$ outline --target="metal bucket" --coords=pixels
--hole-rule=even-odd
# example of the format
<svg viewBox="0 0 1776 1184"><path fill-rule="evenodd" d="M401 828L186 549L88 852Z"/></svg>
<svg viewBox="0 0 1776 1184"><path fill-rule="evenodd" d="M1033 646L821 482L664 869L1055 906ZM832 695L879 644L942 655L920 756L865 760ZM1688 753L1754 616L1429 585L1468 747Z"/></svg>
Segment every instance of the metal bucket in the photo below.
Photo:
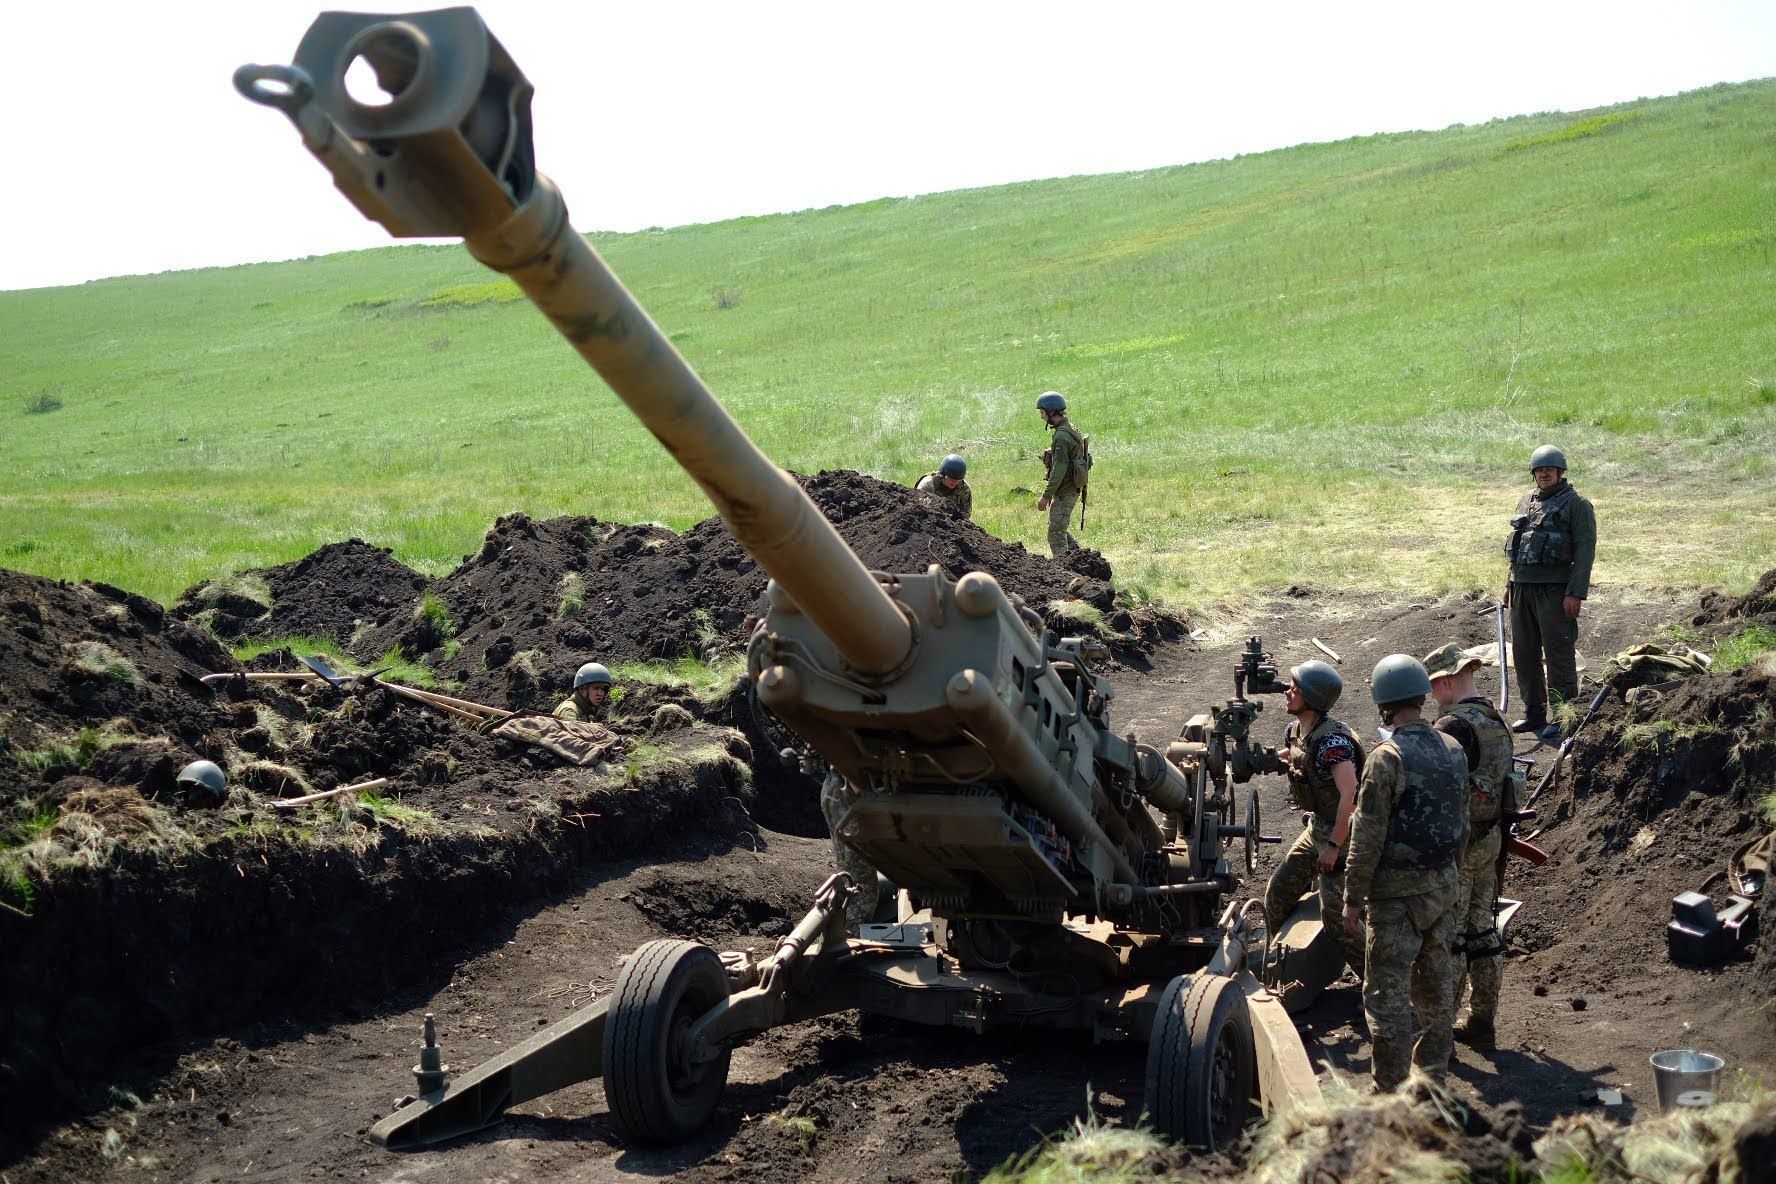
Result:
<svg viewBox="0 0 1776 1184"><path fill-rule="evenodd" d="M1725 1064L1723 1058L1709 1053L1685 1049L1663 1051L1653 1054L1650 1059L1654 1072L1660 1113L1667 1113L1676 1108L1679 1095L1693 1090L1716 1094L1719 1075Z"/></svg>

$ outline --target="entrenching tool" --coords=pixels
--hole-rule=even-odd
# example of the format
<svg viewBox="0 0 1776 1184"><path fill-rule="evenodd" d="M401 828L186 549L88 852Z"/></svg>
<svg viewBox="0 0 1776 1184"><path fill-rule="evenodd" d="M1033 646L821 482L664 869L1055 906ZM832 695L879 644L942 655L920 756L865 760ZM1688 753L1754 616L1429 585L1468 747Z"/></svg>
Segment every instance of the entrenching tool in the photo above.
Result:
<svg viewBox="0 0 1776 1184"><path fill-rule="evenodd" d="M348 793L377 789L390 783L391 777L378 777L366 781L316 792L294 798L282 799L271 802L275 809L293 809L302 805L335 797Z"/></svg>
<svg viewBox="0 0 1776 1184"><path fill-rule="evenodd" d="M1263 946L1249 913L1225 902L1240 880L1229 845L1239 843L1248 873L1263 842L1255 790L1241 802L1234 787L1278 765L1249 735L1263 696L1285 689L1259 639L1250 639L1234 672L1235 696L1193 720L1164 752L1113 730L1101 643L1059 635L987 573L871 573L796 483L757 449L569 221L560 192L534 168L527 80L471 8L398 16L322 13L299 45L293 66L243 66L235 83L246 97L284 111L351 201L398 236L461 236L472 255L516 282L706 492L735 536L769 576L767 613L748 643L747 664L759 701L841 778L847 807L834 823L835 838L892 881L905 905L895 925L852 936L845 904L861 887L842 874L826 881L806 918L763 960L686 941L649 942L628 959L610 995L383 1119L371 1135L389 1147L426 1143L493 1123L512 1103L601 1075L615 1126L632 1141L687 1139L710 1119L725 1087L730 1049L768 1028L851 1008L941 1028L1074 1031L1148 1046L1146 1107L1157 1129L1202 1147L1228 1146L1254 1112L1318 1093L1311 1065L1278 997L1251 972ZM358 61L369 65L389 100L370 106L348 94L343 76Z"/></svg>
<svg viewBox="0 0 1776 1184"><path fill-rule="evenodd" d="M303 656L298 659L309 667L313 674L338 689L353 690L363 686L379 687L401 697L430 706L448 715L477 724L510 717L513 712L384 680L380 676L386 669L364 674L339 674L318 656Z"/></svg>
<svg viewBox="0 0 1776 1184"><path fill-rule="evenodd" d="M1506 632L1506 617L1507 607L1502 601L1478 611L1476 615L1494 614L1495 620L1496 641L1501 682L1497 708L1501 715L1508 711L1510 696L1510 671Z"/></svg>
<svg viewBox="0 0 1776 1184"><path fill-rule="evenodd" d="M1579 723L1560 745L1552 764L1525 803L1525 808L1533 804L1540 795L1552 784L1569 754L1578 735L1595 715L1613 688L1606 682L1597 692Z"/></svg>

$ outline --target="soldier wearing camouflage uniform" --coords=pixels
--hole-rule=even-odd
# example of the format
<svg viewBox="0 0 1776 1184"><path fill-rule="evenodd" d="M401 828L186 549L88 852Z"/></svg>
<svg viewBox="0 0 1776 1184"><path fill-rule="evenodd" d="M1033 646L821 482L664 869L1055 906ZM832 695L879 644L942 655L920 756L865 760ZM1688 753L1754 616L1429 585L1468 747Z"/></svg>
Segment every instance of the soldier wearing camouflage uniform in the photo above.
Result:
<svg viewBox="0 0 1776 1184"><path fill-rule="evenodd" d="M1451 946L1455 929L1460 863L1467 832L1467 765L1459 744L1424 721L1420 712L1431 687L1424 666L1409 655L1389 655L1374 668L1371 693L1393 733L1369 754L1359 788L1345 880L1345 926L1355 936L1367 910L1364 1004L1372 1041L1372 1070L1377 1090L1390 1092L1405 1080L1413 1064L1438 1082L1444 1079L1453 1044Z"/></svg>
<svg viewBox="0 0 1776 1184"><path fill-rule="evenodd" d="M1315 660L1292 668L1284 705L1293 719L1284 740L1291 802L1309 815L1304 830L1274 871L1265 892L1266 917L1271 933L1278 932L1305 892L1317 883L1322 923L1343 949L1347 963L1361 977L1364 968L1362 943L1343 929L1342 863L1364 755L1360 741L1350 729L1328 714L1342 693L1342 678L1329 664Z"/></svg>
<svg viewBox="0 0 1776 1184"><path fill-rule="evenodd" d="M1576 638L1579 617L1588 594L1596 543L1596 519L1593 507L1565 478L1567 462L1561 449L1545 444L1533 452L1529 467L1536 487L1521 498L1504 548L1511 568L1505 598L1511 614L1512 653L1525 715L1511 726L1518 732L1535 732L1548 742L1558 737L1558 725L1549 723L1549 707L1577 696Z"/></svg>
<svg viewBox="0 0 1776 1184"><path fill-rule="evenodd" d="M593 722L602 719L606 713L613 680L609 670L598 662L589 662L582 665L575 673L572 696L558 704L551 714L555 717L583 722Z"/></svg>
<svg viewBox="0 0 1776 1184"><path fill-rule="evenodd" d="M1060 393L1051 391L1039 396L1037 405L1045 424L1054 433L1051 445L1043 454L1047 477L1044 495L1038 500L1037 509L1048 511L1048 543L1053 557L1058 558L1080 546L1069 532L1071 517L1085 489L1089 464L1087 439L1071 424L1066 415L1066 401Z"/></svg>
<svg viewBox="0 0 1776 1184"><path fill-rule="evenodd" d="M967 461L957 453L945 457L938 470L921 476L915 484L916 492L927 495L935 503L946 507L962 518L969 519L972 513L972 492L966 479Z"/></svg>
<svg viewBox="0 0 1776 1184"><path fill-rule="evenodd" d="M878 902L878 883L876 870L857 851L842 841L839 834L840 822L857 797L837 771L829 769L820 792L820 807L831 833L836 869L849 874L855 887L846 907L848 924L854 927L866 922L875 914Z"/></svg>
<svg viewBox="0 0 1776 1184"><path fill-rule="evenodd" d="M1475 670L1486 663L1450 643L1428 654L1424 664L1431 679L1432 695L1441 712L1434 727L1459 742L1468 765L1470 839L1461 867L1457 911L1452 1009L1459 1011L1464 990L1471 981L1472 997L1470 1013L1455 1027L1455 1036L1476 1047L1491 1047L1496 1041L1495 1023L1503 950L1495 915L1503 856L1502 816L1519 808L1514 799L1513 740L1507 723L1475 685Z"/></svg>

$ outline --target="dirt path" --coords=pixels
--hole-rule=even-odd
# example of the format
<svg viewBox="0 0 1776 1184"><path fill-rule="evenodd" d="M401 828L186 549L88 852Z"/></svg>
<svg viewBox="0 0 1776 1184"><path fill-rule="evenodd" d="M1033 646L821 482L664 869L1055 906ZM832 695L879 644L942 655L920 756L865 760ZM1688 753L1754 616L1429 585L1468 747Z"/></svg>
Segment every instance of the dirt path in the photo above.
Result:
<svg viewBox="0 0 1776 1184"><path fill-rule="evenodd" d="M707 1135L668 1152L625 1150L611 1129L595 1082L537 1102L493 1131L442 1149L395 1156L367 1144L363 1131L408 1090L422 1013L436 1011L449 1061L466 1068L564 1014L613 980L617 958L653 936L680 935L763 947L800 913L829 864L827 842L762 832L739 840L693 836L588 874L567 894L466 938L463 948L415 969L409 990L395 999L341 999L336 1024L304 1030L274 1021L186 1052L167 1079L135 1086L145 1100L64 1128L5 1174L9 1182L112 1178L183 1180L614 1180L639 1176L694 1180L926 1180L981 1174L1084 1112L1089 1088L1099 1113L1129 1122L1140 1114L1144 1051L1041 1036L1028 1041L918 1032L843 1015L769 1034L735 1053L730 1089ZM1585 1107L1584 1090L1626 1082L1633 1100L1651 1099L1646 1054L1694 1039L1767 1076L1776 1066L1770 1023L1738 1004L1749 988L1748 967L1708 973L1676 969L1635 941L1613 958L1607 931L1587 930L1593 960L1576 966L1560 899L1541 899L1533 874L1522 881L1535 945L1508 962L1498 1053L1459 1052L1458 1088L1494 1103L1521 1100L1533 1123ZM1280 600L1198 644L1160 650L1149 671L1118 678L1118 723L1162 743L1193 713L1230 694L1233 655L1245 632L1260 632L1285 666L1317 655L1315 635L1346 658L1346 718L1373 738L1365 678L1376 659L1397 648L1422 653L1445 640L1482 641L1488 627L1468 601L1394 603L1310 594ZM1367 1071L1367 1043L1349 1027L1361 1003L1349 978L1303 1019L1311 1055L1349 1073ZM1683 605L1630 603L1605 595L1592 602L1583 647L1594 662L1647 632L1649 623L1681 617ZM1657 932L1668 912L1667 883L1641 870L1647 893L1612 924ZM1281 779L1265 778L1260 791L1272 831L1290 832ZM1260 719L1261 738L1274 743L1283 728L1278 701ZM815 1134L806 1139L782 1118L811 1118ZM1248 891L1261 891L1273 850ZM1578 924L1596 926L1593 914L1573 909ZM1542 840L1558 848L1558 824Z"/></svg>

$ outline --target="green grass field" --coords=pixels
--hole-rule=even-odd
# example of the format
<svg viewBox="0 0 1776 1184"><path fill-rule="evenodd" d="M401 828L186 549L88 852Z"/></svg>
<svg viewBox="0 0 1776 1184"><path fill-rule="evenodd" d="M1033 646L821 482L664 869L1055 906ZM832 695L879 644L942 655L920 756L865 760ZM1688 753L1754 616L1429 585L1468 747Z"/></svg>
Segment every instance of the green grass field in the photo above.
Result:
<svg viewBox="0 0 1776 1184"><path fill-rule="evenodd" d="M1776 81L1757 81L1576 115L1548 114L1431 132L1365 137L1180 168L1032 183L596 239L599 248L770 456L801 471L845 466L908 482L952 449L969 455L977 518L998 534L1040 546L1045 524L1033 507L1045 437L1031 403L1046 388L1066 392L1098 458L1086 542L1109 553L1125 586L1193 608L1297 581L1419 591L1497 582L1501 535L1535 443L1562 443L1603 524L1597 578L1607 584L1746 583L1776 557L1776 146ZM168 599L198 579L297 557L325 542L359 535L434 573L454 565L500 512L581 513L681 527L711 512L699 493L531 307L458 248L404 247L284 263L104 281L0 296L0 567L106 580Z"/></svg>

